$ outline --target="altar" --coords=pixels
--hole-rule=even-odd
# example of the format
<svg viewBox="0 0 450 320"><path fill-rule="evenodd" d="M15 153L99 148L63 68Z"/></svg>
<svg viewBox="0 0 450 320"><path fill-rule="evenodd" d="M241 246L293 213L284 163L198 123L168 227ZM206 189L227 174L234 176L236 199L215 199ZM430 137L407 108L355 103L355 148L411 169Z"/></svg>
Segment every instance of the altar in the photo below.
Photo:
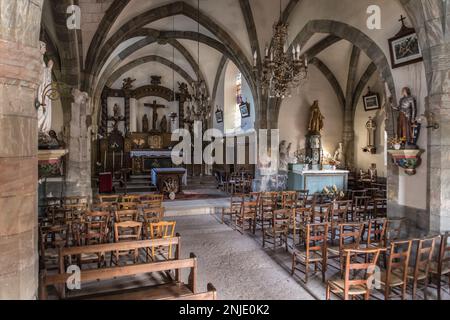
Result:
<svg viewBox="0 0 450 320"><path fill-rule="evenodd" d="M157 169L152 169L152 184L157 187L160 193L166 194L173 193L177 194L182 192L182 186L187 184L187 173L186 169L182 168L161 168Z"/></svg>
<svg viewBox="0 0 450 320"><path fill-rule="evenodd" d="M309 190L309 193L312 194L322 192L325 187L336 186L340 190L347 191L348 187L348 179L349 171L341 170L306 170L299 168L293 167L288 173L288 190L298 191L301 190Z"/></svg>
<svg viewBox="0 0 450 320"><path fill-rule="evenodd" d="M134 175L150 174L154 168L171 168L173 165L171 157L171 150L130 150L130 155L132 166L132 171Z"/></svg>

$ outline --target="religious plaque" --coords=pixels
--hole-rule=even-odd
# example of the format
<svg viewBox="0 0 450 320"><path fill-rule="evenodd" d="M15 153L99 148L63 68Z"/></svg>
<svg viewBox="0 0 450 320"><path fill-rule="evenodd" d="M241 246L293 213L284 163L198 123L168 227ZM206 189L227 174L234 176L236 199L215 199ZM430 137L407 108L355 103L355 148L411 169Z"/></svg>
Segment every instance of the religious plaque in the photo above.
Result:
<svg viewBox="0 0 450 320"><path fill-rule="evenodd" d="M158 135L153 135L148 138L148 144L151 150L152 149L161 149L163 148L163 144L162 137Z"/></svg>

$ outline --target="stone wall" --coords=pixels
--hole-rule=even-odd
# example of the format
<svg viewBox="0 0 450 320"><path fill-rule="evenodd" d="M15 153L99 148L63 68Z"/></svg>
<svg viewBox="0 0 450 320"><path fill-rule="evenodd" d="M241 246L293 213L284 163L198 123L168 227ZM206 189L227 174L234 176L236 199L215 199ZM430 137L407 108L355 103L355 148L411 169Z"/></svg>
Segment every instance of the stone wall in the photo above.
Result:
<svg viewBox="0 0 450 320"><path fill-rule="evenodd" d="M0 197L0 248L1 255L0 264L0 299L35 299L38 285L38 257L37 248L38 242L37 219L37 114L34 103L42 69L42 59L38 44L43 0L0 0L0 10L2 17L0 21L0 139Z"/></svg>

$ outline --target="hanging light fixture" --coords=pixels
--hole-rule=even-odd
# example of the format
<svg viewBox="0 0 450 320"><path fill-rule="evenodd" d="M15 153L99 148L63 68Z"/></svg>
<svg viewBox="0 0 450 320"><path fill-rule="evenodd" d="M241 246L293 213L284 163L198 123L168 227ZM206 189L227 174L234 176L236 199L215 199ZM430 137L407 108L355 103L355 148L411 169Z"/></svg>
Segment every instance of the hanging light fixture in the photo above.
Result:
<svg viewBox="0 0 450 320"><path fill-rule="evenodd" d="M282 0L280 0L280 20L273 26L274 31L271 49L266 45L265 52L265 56L263 64L262 77L261 81L263 90L268 92L270 97L274 97L281 98L290 97L292 89L299 87L302 82L307 79L308 73L308 64L307 57L300 54L301 50L300 45L292 45L292 51L289 53L288 34L288 24L282 22ZM254 58L254 63L256 68L257 54L255 51Z"/></svg>
<svg viewBox="0 0 450 320"><path fill-rule="evenodd" d="M198 121L205 121L211 117L211 113L210 98L207 89L205 81L201 80L199 76L200 74L200 4L199 0L197 0L197 7L198 12L197 20L198 28L197 33L198 38L197 45L198 61L197 80L191 84L192 93L187 100L193 120Z"/></svg>

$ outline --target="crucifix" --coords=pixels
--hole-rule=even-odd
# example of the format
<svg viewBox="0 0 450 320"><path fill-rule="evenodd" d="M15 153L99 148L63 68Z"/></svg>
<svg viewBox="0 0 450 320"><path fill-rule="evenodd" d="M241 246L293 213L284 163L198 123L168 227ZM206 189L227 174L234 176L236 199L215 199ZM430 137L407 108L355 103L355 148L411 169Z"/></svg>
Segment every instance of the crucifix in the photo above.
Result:
<svg viewBox="0 0 450 320"><path fill-rule="evenodd" d="M406 27L405 23L406 17L405 18L402 14L399 21L400 22L401 22L403 27Z"/></svg>
<svg viewBox="0 0 450 320"><path fill-rule="evenodd" d="M160 105L155 101L154 100L153 104L144 104L145 107L149 107L153 109L152 122L152 130L153 132L157 132L158 111L158 109L165 108L165 106L164 105Z"/></svg>

